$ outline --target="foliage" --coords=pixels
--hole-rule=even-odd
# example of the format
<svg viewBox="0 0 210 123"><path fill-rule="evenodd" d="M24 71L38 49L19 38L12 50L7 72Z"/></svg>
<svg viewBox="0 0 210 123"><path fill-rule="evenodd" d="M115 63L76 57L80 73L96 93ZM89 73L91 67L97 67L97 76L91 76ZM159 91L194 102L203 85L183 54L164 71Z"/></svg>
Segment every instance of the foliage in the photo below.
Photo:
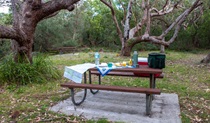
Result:
<svg viewBox="0 0 210 123"><path fill-rule="evenodd" d="M6 55L10 53L11 52L10 47L10 41L5 39L0 39L0 58L1 58Z"/></svg>
<svg viewBox="0 0 210 123"><path fill-rule="evenodd" d="M110 11L107 7L98 0L92 0L90 1L83 1L81 4L77 5L75 10L70 13L66 11L62 11L56 16L52 18L45 20L38 24L35 37L35 50L38 51L42 50L46 51L50 48L55 47L81 46L100 47L107 47L115 49L121 49L121 43L117 35L116 26L115 28ZM193 48L209 48L209 18L209 10L207 4L204 4L205 9L203 18L197 22L197 27L190 23L191 19L197 11L197 10L186 20L186 24L189 23L188 28L184 29L184 28L181 29L175 42L170 45L169 49L178 50L193 50ZM156 36L160 35L162 32L163 25L167 26L177 18L183 11L183 9L178 9L169 14L162 18L155 18L152 20L150 34ZM133 13L132 18L130 24L133 28L142 18L143 12L140 6L141 0L136 0L138 1L134 1L134 5L132 8ZM116 12L117 19L119 20L120 28L124 28L120 21L124 18L123 8L127 6L129 0L125 0L117 1L113 0L113 5ZM149 44L141 43L134 47L139 50L145 50L156 49L160 46ZM165 3L165 1L160 1L154 0L150 3L159 10ZM184 0L182 5L185 9L193 3L188 0ZM172 36L173 32L172 30L166 37L166 41ZM145 28L144 26L143 29L137 34L140 35L144 32ZM204 3L208 2L208 0L205 0ZM166 23L163 24L163 19ZM178 0L172 1L177 2Z"/></svg>
<svg viewBox="0 0 210 123"><path fill-rule="evenodd" d="M210 33L209 29L210 27L209 22L210 24L210 17L209 19L210 13L210 9L207 9L204 13L200 20L199 20L195 23L191 23L185 30L183 27L179 34L177 39L170 47L170 49L178 50L182 50L189 51L195 49L195 48L208 49L210 48Z"/></svg>
<svg viewBox="0 0 210 123"><path fill-rule="evenodd" d="M7 25L11 25L12 23L12 14L11 13L9 14L1 14L0 12L0 25L5 25L3 24Z"/></svg>
<svg viewBox="0 0 210 123"><path fill-rule="evenodd" d="M199 16L202 14L198 11L198 9L193 12L187 19L185 23L182 27L175 42L172 43L168 48L173 50L184 51L191 51L198 48L204 49L208 49L210 45L209 30L208 31L210 21L209 20L209 2L204 0L203 2L206 3L208 2L208 4L204 4L204 9L203 14L200 18ZM157 22L151 25L155 27L154 29L158 31L155 33L160 33L160 25L161 23L157 21ZM175 15L179 15L180 13L177 14L177 12L173 12L173 15L163 19L170 21L168 22L172 22ZM192 3L189 1L183 1L185 5L188 5ZM171 36L173 32L172 32L167 35L166 40ZM153 29L152 32L154 32Z"/></svg>
<svg viewBox="0 0 210 123"><path fill-rule="evenodd" d="M10 53L11 52L10 49L10 41L7 39L0 39L0 58ZM12 23L12 14L4 14L0 13L0 25L11 25Z"/></svg>
<svg viewBox="0 0 210 123"><path fill-rule="evenodd" d="M66 11L63 11L56 16L50 19L45 20L38 24L35 35L35 50L38 51L43 50L41 51L46 51L53 47L60 47L67 46L65 47L72 46L76 46L80 45L81 40L81 36L83 29L83 21L80 16L78 19L78 17L76 17L81 15L76 13L78 12L73 11L75 12L70 13Z"/></svg>
<svg viewBox="0 0 210 123"><path fill-rule="evenodd" d="M41 49L43 50L47 50L53 47L62 47L75 46L79 46L83 44L83 37L85 25L85 21L83 12L82 11L83 9L79 4L74 11L70 13L67 11L62 11L57 15L54 17L50 19L45 20L42 22L38 24L35 36L35 50L39 50Z"/></svg>
<svg viewBox="0 0 210 123"><path fill-rule="evenodd" d="M181 30L178 37L177 37L176 41L172 44L171 44L169 48L174 50L181 51L190 51L194 49L195 48L192 41L192 36L190 32L191 31L185 30L186 31L182 30Z"/></svg>
<svg viewBox="0 0 210 123"><path fill-rule="evenodd" d="M101 1L95 0L97 1L85 1L83 5L83 6L85 9L84 18L85 16L85 31L83 34L83 42L85 45L92 46L103 46L116 48L116 45L120 45L119 39L117 37L116 39L117 35L116 29L112 21L111 15L109 9L100 2ZM120 18L122 15L122 14L119 10L117 14Z"/></svg>
<svg viewBox="0 0 210 123"><path fill-rule="evenodd" d="M30 83L41 83L46 82L50 80L58 79L60 76L59 72L58 71L53 65L51 60L46 56L42 54L37 54L33 59L33 64L19 63L15 63L12 58L12 55L7 56L1 61L0 68L0 76L1 80L0 83L2 84L6 82L8 84L26 85Z"/></svg>
<svg viewBox="0 0 210 123"><path fill-rule="evenodd" d="M202 17L202 19L200 21L198 26L200 27L196 28L195 28L194 32L196 29L197 33L197 37L199 40L199 44L197 45L201 48L210 48L210 37L209 33L210 35L210 29L209 31L210 25L209 26L210 21L210 17L209 19L210 15L210 9L208 9L204 14Z"/></svg>
<svg viewBox="0 0 210 123"><path fill-rule="evenodd" d="M67 11L63 11L54 17L43 21L39 23L36 30L34 47L36 51L41 51L39 50L46 51L53 47L61 47L66 46L64 47L73 46L98 46L116 48L116 45L121 45L118 38L117 37L116 39L117 35L116 29L112 21L112 20L109 9L105 6L99 1L84 1L82 5L77 5L75 10L70 13ZM121 19L123 15L121 11L117 11L117 16ZM118 49L120 49L120 46L118 46Z"/></svg>
<svg viewBox="0 0 210 123"><path fill-rule="evenodd" d="M0 58L10 53L11 52L10 49L10 43L8 39L0 39ZM6 14L0 13L0 25L11 25L12 23L12 14L10 13L11 14Z"/></svg>

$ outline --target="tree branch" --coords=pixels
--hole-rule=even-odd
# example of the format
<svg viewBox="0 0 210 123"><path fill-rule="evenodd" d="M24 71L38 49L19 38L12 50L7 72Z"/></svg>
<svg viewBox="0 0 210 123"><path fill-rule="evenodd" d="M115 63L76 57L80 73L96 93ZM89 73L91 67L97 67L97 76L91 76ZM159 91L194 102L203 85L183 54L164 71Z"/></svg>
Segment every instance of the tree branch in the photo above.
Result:
<svg viewBox="0 0 210 123"><path fill-rule="evenodd" d="M132 8L133 0L130 0L128 4L126 17L125 21L124 30L124 40L127 41L125 40L129 39L130 26L130 22L132 15Z"/></svg>
<svg viewBox="0 0 210 123"><path fill-rule="evenodd" d="M40 9L42 4L42 0L33 0L32 3L32 9L35 10Z"/></svg>
<svg viewBox="0 0 210 123"><path fill-rule="evenodd" d="M168 46L166 45L170 45L173 41L174 43L174 41L178 35L178 34L180 30L181 26L186 19L189 14L195 9L199 6L203 4L202 3L200 0L196 0L192 6L186 10L185 10L183 14L182 14L176 19L174 23L172 23L170 27L163 32L160 37L159 36L157 40L156 40L153 38L151 38L151 41L155 43L159 43ZM166 42L164 41L159 41L162 40L164 36L165 37L169 32L176 24L176 27L173 35L170 40ZM160 40L158 40L159 38Z"/></svg>
<svg viewBox="0 0 210 123"><path fill-rule="evenodd" d="M139 43L142 42L150 42L155 44L159 44L160 46L160 44L165 46L169 46L168 42L162 41L164 40L157 39L157 37L153 36L148 36L147 39L143 39L143 36L138 36L140 37L136 37L132 38L133 42L132 41L132 46L134 46L134 45Z"/></svg>
<svg viewBox="0 0 210 123"><path fill-rule="evenodd" d="M140 37L137 37L133 38L135 44L141 42L151 42L157 44L161 44L165 46L169 46L173 41L174 43L174 41L178 35L178 33L180 30L182 25L190 13L198 7L203 4L201 1L202 0L196 0L192 6L186 10L179 16L177 18L171 25L171 26L166 29L160 36L150 36L148 35L144 37L144 35ZM171 31L173 27L174 28L175 26L175 30L173 36L167 41L166 42L163 38L170 32L168 31Z"/></svg>
<svg viewBox="0 0 210 123"><path fill-rule="evenodd" d="M123 37L122 32L118 23L115 13L114 9L111 4L112 3L109 3L105 0L99 0L106 5L108 8L109 6L110 11L111 9L112 17L113 18L117 31L118 35L120 39L121 43L125 43L123 41ZM110 0L110 2L111 2L111 1Z"/></svg>
<svg viewBox="0 0 210 123"><path fill-rule="evenodd" d="M0 38L11 39L17 39L17 35L15 30L12 28L0 25L0 30L1 34L0 32Z"/></svg>
<svg viewBox="0 0 210 123"><path fill-rule="evenodd" d="M48 16L43 18L43 19L47 19L55 16L60 12L58 11L56 12L55 12L52 14Z"/></svg>
<svg viewBox="0 0 210 123"><path fill-rule="evenodd" d="M151 18L150 13L151 15L150 11L150 7L149 0L148 0L146 4L146 13L147 11L146 15L147 17L146 26L145 35L149 35L150 31Z"/></svg>
<svg viewBox="0 0 210 123"><path fill-rule="evenodd" d="M11 0L11 5L13 17L13 27L16 31L17 30L19 29L18 25L19 21L19 14L17 8L17 2L20 2L16 0Z"/></svg>
<svg viewBox="0 0 210 123"><path fill-rule="evenodd" d="M72 11L74 8L74 4L75 4L79 1L81 0L52 0L41 4L41 8L36 11L41 11L36 13L37 15L35 16L38 16L38 21L43 19L45 17L52 15L54 13L63 9L68 9L66 10Z"/></svg>
<svg viewBox="0 0 210 123"><path fill-rule="evenodd" d="M164 7L163 5L163 10L165 10L165 9L169 4L169 0L166 0Z"/></svg>
<svg viewBox="0 0 210 123"><path fill-rule="evenodd" d="M170 27L163 32L160 37L161 39L166 36L167 33L168 35L169 31L173 30L172 29L175 25L180 26L181 26L181 25L184 21L182 20L185 20L190 13L199 6L202 5L202 1L201 3L200 0L196 0L192 6L184 11L180 16L178 16L176 20L172 23ZM180 25L177 25L178 24Z"/></svg>
<svg viewBox="0 0 210 123"><path fill-rule="evenodd" d="M166 27L169 27L170 25L170 23L165 20L165 19L160 16L161 17L156 17L151 19L154 20L158 20L165 23Z"/></svg>
<svg viewBox="0 0 210 123"><path fill-rule="evenodd" d="M124 24L126 16L126 9L121 0L119 0L119 2L123 9L124 16L122 21L121 22L121 23L124 27Z"/></svg>
<svg viewBox="0 0 210 123"><path fill-rule="evenodd" d="M145 23L147 19L147 10L146 9L145 0L142 0L142 5L141 5L144 11L144 13L141 21L134 27L130 30L129 36L130 38L134 37L134 36L138 31L139 30L140 30Z"/></svg>
<svg viewBox="0 0 210 123"><path fill-rule="evenodd" d="M158 11L156 8L152 8L151 7L150 12L155 11L155 13L151 13L151 17L160 16L165 15L172 12L175 8L178 8L176 7L180 4L181 0L179 1L170 8L170 0L167 0L165 4L162 9Z"/></svg>
<svg viewBox="0 0 210 123"><path fill-rule="evenodd" d="M181 27L181 26L186 19L189 14L195 9L204 3L200 2L200 0L196 0L198 1L194 1L196 2L192 5L194 6L192 6L184 12L186 14L182 17L184 18L181 18L179 22L178 21L177 26L173 35L173 36L168 42L170 45L173 41L174 42L175 39L178 35L179 31Z"/></svg>

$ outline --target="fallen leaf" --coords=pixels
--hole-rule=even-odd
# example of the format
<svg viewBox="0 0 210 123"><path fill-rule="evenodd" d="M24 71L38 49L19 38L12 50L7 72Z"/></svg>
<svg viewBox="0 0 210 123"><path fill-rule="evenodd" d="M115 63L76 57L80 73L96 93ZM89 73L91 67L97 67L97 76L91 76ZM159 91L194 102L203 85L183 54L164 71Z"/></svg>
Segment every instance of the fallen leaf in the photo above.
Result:
<svg viewBox="0 0 210 123"><path fill-rule="evenodd" d="M19 111L15 111L11 114L11 118L14 119L16 119L19 115L20 117L20 112Z"/></svg>

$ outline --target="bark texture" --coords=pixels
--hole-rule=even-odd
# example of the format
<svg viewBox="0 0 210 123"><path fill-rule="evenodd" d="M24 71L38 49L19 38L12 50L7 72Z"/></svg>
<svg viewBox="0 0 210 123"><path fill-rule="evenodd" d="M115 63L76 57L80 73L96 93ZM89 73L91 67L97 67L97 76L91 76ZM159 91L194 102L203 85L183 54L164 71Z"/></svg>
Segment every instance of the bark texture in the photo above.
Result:
<svg viewBox="0 0 210 123"><path fill-rule="evenodd" d="M201 63L207 63L205 64L210 63L210 52L205 58L201 60Z"/></svg>
<svg viewBox="0 0 210 123"><path fill-rule="evenodd" d="M80 0L50 0L46 2L43 1L45 0L11 0L12 11L13 15L13 23L12 27L8 27L1 25L0 26L0 38L12 39L11 43L12 45L12 50L13 50L15 54L14 59L16 62L28 62L32 63L32 58L31 54L32 54L33 39L36 27L38 23L42 20L53 16L57 14L60 10L65 9L72 11L74 8L74 4L75 4Z"/></svg>

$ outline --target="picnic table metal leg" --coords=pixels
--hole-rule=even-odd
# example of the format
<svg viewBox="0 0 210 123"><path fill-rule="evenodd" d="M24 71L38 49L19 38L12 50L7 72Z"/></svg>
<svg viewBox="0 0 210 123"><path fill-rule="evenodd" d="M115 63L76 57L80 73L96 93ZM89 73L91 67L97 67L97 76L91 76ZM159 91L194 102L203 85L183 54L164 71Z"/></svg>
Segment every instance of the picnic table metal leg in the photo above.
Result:
<svg viewBox="0 0 210 123"><path fill-rule="evenodd" d="M74 88L70 88L71 92L72 101L74 105L79 105L83 103L86 98L87 93L87 89L84 89L84 94L82 100L78 102L75 101L75 93ZM84 83L86 84L87 83L86 72L84 74Z"/></svg>
<svg viewBox="0 0 210 123"><path fill-rule="evenodd" d="M151 114L152 100L152 94L146 94L146 115L150 115Z"/></svg>
<svg viewBox="0 0 210 123"><path fill-rule="evenodd" d="M154 88L156 88L156 78L154 77L153 89Z"/></svg>
<svg viewBox="0 0 210 123"><path fill-rule="evenodd" d="M101 75L99 75L99 81L98 79L100 85L101 83Z"/></svg>
<svg viewBox="0 0 210 123"><path fill-rule="evenodd" d="M71 92L72 100L73 104L78 106L79 105L83 103L86 98L87 90L88 89L84 89L85 92L84 93L82 100L80 102L76 102L75 99L75 93L74 95L75 91L74 93L74 88L71 88Z"/></svg>
<svg viewBox="0 0 210 123"><path fill-rule="evenodd" d="M150 74L150 88L156 88L155 81L155 75L154 74ZM153 94L152 96L152 100L153 100L154 96Z"/></svg>
<svg viewBox="0 0 210 123"><path fill-rule="evenodd" d="M155 79L154 74L150 74L150 88L156 88L155 85Z"/></svg>
<svg viewBox="0 0 210 123"><path fill-rule="evenodd" d="M94 94L98 93L99 90L95 90L95 91L92 89L90 89L90 91L93 95ZM92 84L91 73L91 71L89 71L89 83ZM99 74L99 86L101 83L101 78Z"/></svg>

